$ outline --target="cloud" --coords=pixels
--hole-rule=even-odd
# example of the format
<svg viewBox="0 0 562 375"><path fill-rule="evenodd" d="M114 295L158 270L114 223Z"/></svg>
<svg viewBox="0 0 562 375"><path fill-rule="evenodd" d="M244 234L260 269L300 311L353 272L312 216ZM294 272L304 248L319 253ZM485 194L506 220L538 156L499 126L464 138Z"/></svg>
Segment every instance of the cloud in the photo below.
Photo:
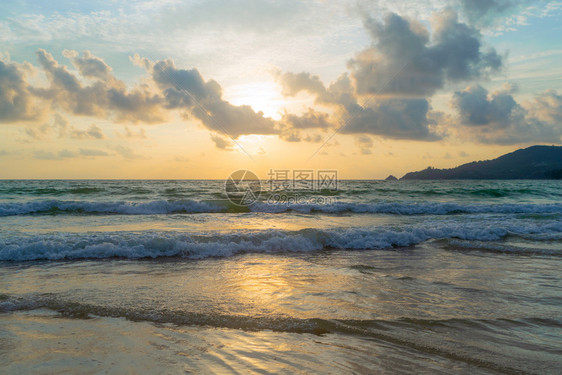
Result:
<svg viewBox="0 0 562 375"><path fill-rule="evenodd" d="M8 123L12 122L37 120L41 118L43 114L43 109L31 90L27 82L26 72L31 70L31 66L27 63L21 64L7 62L0 59L0 122Z"/></svg>
<svg viewBox="0 0 562 375"><path fill-rule="evenodd" d="M357 134L361 133L366 134L381 135L389 138L400 139L410 139L431 141L440 139L441 137L431 131L430 127L431 123L427 116L429 109L429 104L427 100L423 99L389 99L377 101L374 105L367 107L358 106L353 110L349 112L349 118L345 123L345 127L341 128L340 132L344 134Z"/></svg>
<svg viewBox="0 0 562 375"><path fill-rule="evenodd" d="M290 127L297 129L319 128L324 129L329 128L334 126L328 119L328 114L318 112L311 108L308 108L307 112L300 116L294 114L286 113L283 116L281 122Z"/></svg>
<svg viewBox="0 0 562 375"><path fill-rule="evenodd" d="M53 118L52 124L46 123L40 125L30 126L26 127L25 134L34 139L39 140L47 139L51 137L52 133L58 133L58 136L61 138L65 137L68 130L70 128L67 120L60 114L56 113Z"/></svg>
<svg viewBox="0 0 562 375"><path fill-rule="evenodd" d="M285 129L279 136L281 139L287 142L301 142L302 139L299 131L290 129Z"/></svg>
<svg viewBox="0 0 562 375"><path fill-rule="evenodd" d="M68 123L67 119L58 113L55 113L53 123L51 127L59 133L59 137L64 137L69 127L69 123Z"/></svg>
<svg viewBox="0 0 562 375"><path fill-rule="evenodd" d="M56 153L49 151L39 150L34 152L34 157L35 159L44 160L61 160L63 159L75 157L76 155L75 153L65 149Z"/></svg>
<svg viewBox="0 0 562 375"><path fill-rule="evenodd" d="M109 156L109 153L106 152L101 150L93 149L81 149L83 148L79 149L79 154L83 156Z"/></svg>
<svg viewBox="0 0 562 375"><path fill-rule="evenodd" d="M332 120L322 116L322 126L313 126L319 121L314 121L310 112L302 116L285 115L283 121L294 128L313 127L331 127L337 117L342 118L340 132L351 134L372 134L397 139L410 139L432 141L443 138L436 131L438 113L432 113L429 98L446 84L485 78L503 67L502 57L493 49L484 49L479 31L471 26L459 22L456 12L446 9L432 16L432 34L420 23L391 13L380 22L368 17L364 23L373 40L373 46L357 53L348 65L350 71L342 74L326 88L318 77L307 72L295 73L275 73L285 96L294 96L303 90L313 95L317 104L326 105L335 108Z"/></svg>
<svg viewBox="0 0 562 375"><path fill-rule="evenodd" d="M47 138L49 133L50 133L51 127L49 124L43 124L38 126L32 127L26 127L24 131L25 134L31 138L35 139L36 140L42 140Z"/></svg>
<svg viewBox="0 0 562 375"><path fill-rule="evenodd" d="M127 126L125 126L125 131L124 133L116 132L117 136L121 138L126 138L133 139L131 138L143 139L147 139L147 137L145 129L141 128L139 128L137 132L133 131Z"/></svg>
<svg viewBox="0 0 562 375"><path fill-rule="evenodd" d="M503 57L495 50L484 45L480 31L475 26L463 23L450 8L432 15L431 26L392 13L381 20L367 17L363 23L372 40L372 45L355 54L348 64L348 70L330 84L324 84L318 76L311 73L275 73L285 96L294 96L305 90L326 113L310 107L301 115L285 112L278 122L247 105L234 105L224 99L222 86L213 79L205 79L198 69L178 68L172 60L151 61L138 55L131 57L132 63L145 69L149 75L138 84L128 87L114 76L112 68L101 58L89 52L62 51L75 69L71 70L44 50L36 51L40 66L47 78L47 86L34 86L26 73L31 68L27 65L7 62L0 66L0 88L9 88L0 92L0 105L9 109L0 113L9 122L34 118L56 109L75 115L97 117L117 122L162 123L178 113L185 118L195 119L212 132L211 137L216 146L225 150L228 146L227 135L235 139L242 135L253 134L277 135L281 139L291 142L307 141L318 142L322 136L307 134L310 129L335 130L345 124L339 131L344 134L375 135L396 139L436 140L441 138L440 113L432 110L430 97L448 85L461 82L482 81L503 67ZM454 100L464 126L483 134L484 128L495 130L532 123L537 128L543 128L555 118L557 111L550 103L557 98L545 94L542 107L538 101L531 110L516 103L510 91L491 94L473 87L473 91L459 91ZM44 139L58 131L61 136L79 139L101 139L106 137L98 126L92 125L86 129L76 129L62 117L50 126L40 125L25 129L30 138ZM502 13L504 9L502 0L493 0L491 4L469 4L463 0L450 0L462 2L459 9L466 13L483 14ZM117 133L120 138L146 138L144 130L133 132L127 126L124 133ZM273 4L257 6L249 12L253 15L279 7ZM140 157L131 150L122 149L119 153L125 157ZM10 102L6 95L19 99Z"/></svg>
<svg viewBox="0 0 562 375"><path fill-rule="evenodd" d="M94 80L91 85L85 85L63 65L59 64L52 55L43 49L39 49L36 54L40 64L46 74L50 84L49 88L34 88L34 94L52 102L53 107L60 108L73 114L103 118L110 118L115 121L126 121L152 123L164 121L167 117L161 106L163 99L158 93L154 93L145 85L138 85L132 91L127 90L125 84L112 76L109 67L100 59L86 52L80 57L73 57L72 61L82 74ZM67 56L76 56L67 52Z"/></svg>
<svg viewBox="0 0 562 375"><path fill-rule="evenodd" d="M227 138L214 134L211 135L211 139L215 144L215 145L218 149L225 150L231 150L234 143Z"/></svg>
<svg viewBox="0 0 562 375"><path fill-rule="evenodd" d="M315 95L317 103L336 107L335 114L331 117L338 117L342 120L336 122L325 114L319 114L310 110L301 116L285 114L282 120L284 124L296 129L318 127L318 128L337 127L339 132L343 134L370 134L383 136L396 139L438 140L440 137L432 132L429 126L435 123L427 117L430 109L429 102L422 98L379 98L359 105L360 96L355 93L350 76L344 73L326 89L316 78L308 73L295 74L290 72L277 76L286 93L294 95L303 90ZM291 139L285 135L284 139L297 141L293 135Z"/></svg>
<svg viewBox="0 0 562 375"><path fill-rule="evenodd" d="M319 97L322 97L326 90L320 78L307 72L295 73L289 72L283 73L277 72L275 73L277 80L282 84L282 94L286 96L296 96L301 91L306 91Z"/></svg>
<svg viewBox="0 0 562 375"><path fill-rule="evenodd" d="M560 125L562 118L562 96L553 90L549 90L539 95L530 102L521 104L517 103L511 92L505 89L491 93L479 85L474 85L454 94L451 104L458 112L461 123L464 127L464 131L467 137L475 138L484 143L509 144L545 142L552 143L562 143L562 129Z"/></svg>
<svg viewBox="0 0 562 375"><path fill-rule="evenodd" d="M290 1L280 2L273 0L233 0L226 2L219 0L212 0L199 3L174 4L171 12L167 12L163 18L163 22L172 23L178 27L182 27L187 23L193 27L202 27L206 29L211 26L215 29L240 29L245 31L270 32L275 29L283 29L290 27L297 15L302 11L310 7L307 2L297 1Z"/></svg>
<svg viewBox="0 0 562 375"><path fill-rule="evenodd" d="M109 81L113 79L111 72L112 70L102 59L96 56L92 55L90 51L84 51L81 57L79 55L76 51L63 50L63 55L68 58L70 58L73 64L78 70L83 77L99 79L103 81Z"/></svg>
<svg viewBox="0 0 562 375"><path fill-rule="evenodd" d="M79 130L73 127L70 133L70 137L76 139L102 139L106 138L101 128L94 124L93 124L89 126L87 130Z"/></svg>
<svg viewBox="0 0 562 375"><path fill-rule="evenodd" d="M323 140L322 136L319 134L314 134L312 135L308 135L303 139L307 142L316 143L322 142Z"/></svg>
<svg viewBox="0 0 562 375"><path fill-rule="evenodd" d="M301 116L285 114L281 122L296 129L337 127L339 132L343 134L368 134L379 135L396 139L414 139L432 141L442 138L432 130L431 126L436 122L429 118L430 106L428 100L421 98L382 98L362 104L358 103L359 97L354 93L348 75L342 75L338 80L331 84L327 90L316 90L323 96L317 96L317 101L337 108L335 114L331 117L338 117L342 120L329 119L328 115L309 111ZM298 141L290 131L285 130L284 140ZM308 86L304 86L306 91L310 90ZM291 137L287 137L287 133L291 134ZM312 88L316 88L315 84Z"/></svg>
<svg viewBox="0 0 562 375"><path fill-rule="evenodd" d="M503 20L509 19L509 16L518 12L519 12L529 5L537 1L527 0L459 0L460 5L463 13L472 24L483 26L489 26L497 23ZM524 22L523 18L518 22ZM541 2L546 3L546 1L542 1Z"/></svg>
<svg viewBox="0 0 562 375"><path fill-rule="evenodd" d="M55 113L52 124L46 123L39 125L25 127L24 133L31 138L38 140L43 140L51 138L53 135L57 134L59 138L86 139L106 139L102 129L98 126L94 124L90 125L86 130L82 130L69 124L66 118L57 113Z"/></svg>
<svg viewBox="0 0 562 375"><path fill-rule="evenodd" d="M521 118L524 114L521 108L509 93L501 91L493 93L489 98L488 91L479 85L473 85L460 92L455 92L452 105L459 110L462 123L469 126L493 125L495 127L504 127L514 122L521 121Z"/></svg>
<svg viewBox="0 0 562 375"><path fill-rule="evenodd" d="M167 108L183 109L197 118L209 129L235 138L247 134L277 134L276 123L271 118L265 117L262 112L256 112L248 105L236 106L222 99L222 87L214 80L205 81L197 69L178 69L171 60L157 61L151 68L152 76L162 91L166 99Z"/></svg>
<svg viewBox="0 0 562 375"><path fill-rule="evenodd" d="M562 128L562 95L560 95L554 90L548 90L537 96L534 100L528 107L529 114L539 121L552 124L557 124Z"/></svg>
<svg viewBox="0 0 562 375"><path fill-rule="evenodd" d="M124 158L127 159L146 159L148 158L144 156L137 153L130 148L125 146L119 145L112 147L116 152Z"/></svg>
<svg viewBox="0 0 562 375"><path fill-rule="evenodd" d="M338 105L342 105L346 106L356 104L356 99L352 83L347 73L341 74L336 81L332 82L328 88L321 82L318 76L314 76L307 72L296 73L288 72L282 74L277 72L275 76L282 88L282 94L286 96L296 96L299 92L304 91L314 96L317 104Z"/></svg>
<svg viewBox="0 0 562 375"><path fill-rule="evenodd" d="M118 122L123 121L149 123L162 122L169 118L173 109L183 113L184 117L195 117L210 130L235 138L245 134L278 134L277 122L247 105L236 106L223 99L221 86L214 80L205 80L197 69L178 69L171 60L152 62L137 55L131 61L147 69L151 75L152 82L147 81L128 90L123 82L112 76L112 69L100 58L86 50L81 56L75 51L64 50L63 55L69 58L81 75L75 75L65 66L56 61L52 55L43 49L39 49L36 54L41 67L45 73L49 84L48 87L34 87L27 82L24 73L25 64L7 64L0 61L0 104L2 121L15 121L30 120L52 108L76 115L107 119ZM64 133L68 131L72 138L104 138L101 129L94 125L84 131L70 128L66 125L60 127ZM29 130L29 135L38 139L42 137L42 130ZM33 111L33 103L37 100L43 104L42 111ZM132 137L133 133L127 130L124 137ZM136 135L142 137L144 132Z"/></svg>
<svg viewBox="0 0 562 375"><path fill-rule="evenodd" d="M492 48L484 51L480 33L477 29L459 22L456 13L449 8L433 15L432 23L433 35L420 23L394 14L388 15L382 23L370 18L366 20L366 26L375 42L374 46L358 53L350 62L351 74L358 94L409 96L430 97L447 82L467 81L484 77L488 74L499 70L503 65L502 57Z"/></svg>
<svg viewBox="0 0 562 375"><path fill-rule="evenodd" d="M364 135L360 135L356 137L355 138L355 143L359 146L361 153L365 155L369 155L372 154L371 148L374 146L372 139L368 136Z"/></svg>

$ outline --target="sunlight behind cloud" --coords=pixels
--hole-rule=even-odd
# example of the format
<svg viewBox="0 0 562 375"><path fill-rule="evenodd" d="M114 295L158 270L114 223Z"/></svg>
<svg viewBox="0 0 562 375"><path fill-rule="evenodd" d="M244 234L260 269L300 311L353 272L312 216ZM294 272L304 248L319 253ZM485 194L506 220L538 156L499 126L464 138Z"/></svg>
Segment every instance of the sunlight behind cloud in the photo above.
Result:
<svg viewBox="0 0 562 375"><path fill-rule="evenodd" d="M224 98L233 104L238 106L243 105L250 105L254 110L263 112L264 116L279 120L281 116L282 109L286 106L287 102L283 97L278 86L273 82L260 81L262 82L253 82L235 85L225 88Z"/></svg>

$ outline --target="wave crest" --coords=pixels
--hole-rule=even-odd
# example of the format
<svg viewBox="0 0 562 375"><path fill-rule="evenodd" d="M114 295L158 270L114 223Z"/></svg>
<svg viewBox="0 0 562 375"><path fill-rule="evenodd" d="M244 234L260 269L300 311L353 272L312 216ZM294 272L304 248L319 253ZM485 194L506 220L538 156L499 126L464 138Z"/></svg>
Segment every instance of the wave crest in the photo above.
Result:
<svg viewBox="0 0 562 375"><path fill-rule="evenodd" d="M393 202L359 203L338 202L330 204L313 203L309 204L294 204L257 202L247 207L243 206L236 206L224 199L209 201L181 200L160 200L144 202L128 202L124 201L108 202L82 201L46 200L11 203L0 203L0 216L10 216L36 214L103 214L136 215L191 213L242 212L283 213L287 212L336 214L340 213L414 215L480 214L488 213L501 214L562 214L562 204L558 203L546 204L462 204L446 202Z"/></svg>
<svg viewBox="0 0 562 375"><path fill-rule="evenodd" d="M210 257L226 257L245 252L267 252L271 253L319 251L325 249L369 250L411 246L433 239L456 239L474 241L497 241L509 236L542 236L550 234L559 235L562 231L562 223L558 221L539 224L495 221L485 224L481 222L465 223L443 222L436 221L423 223L396 228L388 226L355 228L305 229L295 231L273 230L249 231L239 231L228 233L215 232L191 234L182 232L155 232L151 231L135 232L93 233L64 233L21 236L0 240L0 261L52 260L119 257L136 259L179 256L194 259ZM560 253L544 250L545 255L555 255ZM536 249L537 253L541 255L541 249Z"/></svg>

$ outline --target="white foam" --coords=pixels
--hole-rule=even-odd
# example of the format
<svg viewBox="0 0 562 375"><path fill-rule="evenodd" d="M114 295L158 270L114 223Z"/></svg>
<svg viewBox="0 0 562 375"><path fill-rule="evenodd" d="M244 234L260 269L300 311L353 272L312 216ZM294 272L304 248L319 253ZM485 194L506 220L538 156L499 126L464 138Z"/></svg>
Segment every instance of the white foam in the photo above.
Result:
<svg viewBox="0 0 562 375"><path fill-rule="evenodd" d="M8 216L41 213L59 212L78 213L96 213L117 214L132 215L155 214L188 213L219 212L225 208L205 202L201 202L189 200L179 201L168 201L162 200L146 202L99 202L77 201L45 200L47 201L36 201L17 203L4 203L0 204L0 216Z"/></svg>
<svg viewBox="0 0 562 375"><path fill-rule="evenodd" d="M321 250L326 248L345 249L382 249L414 245L432 239L451 238L474 241L497 241L508 235L545 235L562 233L562 222L558 221L537 224L529 222L495 220L486 222L425 221L415 225L353 228L318 229L304 229L296 231L269 230L255 231L239 231L228 233L187 234L183 232L155 232L151 231L139 232L90 233L81 234L65 233L18 236L0 240L0 261L48 260L117 257L134 258L172 256L181 256L190 258L221 257L229 256L242 252L304 252Z"/></svg>
<svg viewBox="0 0 562 375"><path fill-rule="evenodd" d="M339 202L332 204L280 204L256 203L251 206L251 210L255 212L263 212L278 213L290 211L294 211L302 213L320 212L329 213L340 213L344 212L363 213L374 213L408 215L419 215L423 214L440 215L463 213L469 213L473 214L480 213L562 213L562 204L476 204L472 205L444 202L428 202L424 203L414 202L390 202L368 203L356 203Z"/></svg>
<svg viewBox="0 0 562 375"><path fill-rule="evenodd" d="M536 214L548 213L557 214L562 213L562 204L463 204L443 202L396 202L356 203L338 202L331 204L273 204L256 202L249 207L252 212L275 213L282 213L292 211L303 213L359 213L413 215L443 215L465 213L472 214L487 213L510 214ZM188 200L171 201L161 200L145 202L127 202L123 201L107 202L49 200L11 203L0 203L0 216L7 216L49 213L80 213L103 214L138 215L184 213L205 213L226 212L228 208L225 203Z"/></svg>

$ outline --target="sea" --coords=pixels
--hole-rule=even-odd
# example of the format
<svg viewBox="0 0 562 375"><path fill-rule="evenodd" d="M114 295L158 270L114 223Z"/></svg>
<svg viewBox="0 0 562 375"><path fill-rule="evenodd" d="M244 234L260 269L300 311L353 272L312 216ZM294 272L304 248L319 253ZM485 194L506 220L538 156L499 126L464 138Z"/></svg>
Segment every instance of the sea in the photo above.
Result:
<svg viewBox="0 0 562 375"><path fill-rule="evenodd" d="M261 185L254 201L239 204L230 200L223 180L1 180L0 185L0 373L5 374L368 374L379 373L414 374L559 374L562 370L562 181L405 181L343 180L331 189L284 189Z"/></svg>

